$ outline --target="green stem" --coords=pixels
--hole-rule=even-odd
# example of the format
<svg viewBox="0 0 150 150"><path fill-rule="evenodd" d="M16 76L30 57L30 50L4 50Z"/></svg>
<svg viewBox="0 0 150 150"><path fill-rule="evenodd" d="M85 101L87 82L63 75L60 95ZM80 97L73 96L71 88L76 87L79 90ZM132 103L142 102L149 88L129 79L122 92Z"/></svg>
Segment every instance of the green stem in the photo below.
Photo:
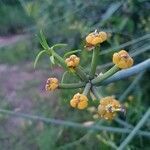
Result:
<svg viewBox="0 0 150 150"><path fill-rule="evenodd" d="M68 71L65 71L62 76L61 83L63 83L66 75L67 75Z"/></svg>
<svg viewBox="0 0 150 150"><path fill-rule="evenodd" d="M48 50L50 51L50 52L57 60L63 68L68 70L68 69L65 62L63 58L56 53L53 49ZM80 66L79 66L75 68L76 72L75 73L79 76L81 80L86 81L88 81L88 79L86 75L82 70Z"/></svg>
<svg viewBox="0 0 150 150"><path fill-rule="evenodd" d="M96 70L98 58L99 56L99 47L96 47L93 51L93 53L91 65L90 78L90 79L94 78Z"/></svg>
<svg viewBox="0 0 150 150"><path fill-rule="evenodd" d="M66 127L70 127L78 129L87 129L89 132L89 129L94 130L97 132L98 131L107 131L111 133L125 133L123 134L129 133L133 130L125 128L119 128L108 126L104 126L95 124L90 126L85 126L84 124L75 122L68 121L62 120L57 119L49 118L44 117L35 115L27 114L19 112L12 111L10 110L0 109L0 114L7 115L9 115L13 117L19 117L30 120L35 121L42 121L44 123L58 125ZM137 132L136 134L144 136L150 137L150 133L148 131L147 134L142 134L141 132Z"/></svg>
<svg viewBox="0 0 150 150"><path fill-rule="evenodd" d="M56 53L53 49L50 49L51 52L54 57L55 57L62 67L66 69L67 67L65 62L63 58Z"/></svg>
<svg viewBox="0 0 150 150"><path fill-rule="evenodd" d="M87 81L89 80L87 76L81 68L80 66L79 66L75 68L76 74L82 79L80 80Z"/></svg>
<svg viewBox="0 0 150 150"><path fill-rule="evenodd" d="M119 69L115 64L112 68L105 73L103 75L99 76L91 81L91 83L95 85L95 84L99 83L108 78L114 74L118 71L119 71Z"/></svg>
<svg viewBox="0 0 150 150"><path fill-rule="evenodd" d="M91 87L91 83L87 83L83 92L83 94L87 96L89 92Z"/></svg>
<svg viewBox="0 0 150 150"><path fill-rule="evenodd" d="M69 84L63 83L59 84L59 89L72 89L84 87L86 84L87 83L84 82L80 83L69 83L71 84L67 83Z"/></svg>
<svg viewBox="0 0 150 150"><path fill-rule="evenodd" d="M125 89L123 93L119 98L119 99L122 103L125 99L136 86L139 82L139 81L142 77L144 73L145 72L141 72L141 73L136 76L138 77L135 77L135 78L131 84L126 88L126 91Z"/></svg>
<svg viewBox="0 0 150 150"><path fill-rule="evenodd" d="M142 118L132 131L127 137L121 144L118 148L118 150L123 150L133 138L137 133L139 130L144 124L147 120L150 115L150 108L149 108Z"/></svg>
<svg viewBox="0 0 150 150"><path fill-rule="evenodd" d="M96 88L96 87L93 86L92 89L92 91L96 98L99 100L102 98L102 95L100 95Z"/></svg>

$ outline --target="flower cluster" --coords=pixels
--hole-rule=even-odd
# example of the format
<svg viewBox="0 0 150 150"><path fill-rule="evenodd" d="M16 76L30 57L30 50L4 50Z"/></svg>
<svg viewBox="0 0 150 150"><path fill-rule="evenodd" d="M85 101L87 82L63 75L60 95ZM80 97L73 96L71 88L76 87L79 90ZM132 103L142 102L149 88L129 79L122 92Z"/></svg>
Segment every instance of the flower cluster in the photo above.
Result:
<svg viewBox="0 0 150 150"><path fill-rule="evenodd" d="M105 41L106 41L108 36L107 36L106 32L100 31L102 32L98 32L96 29L95 32L90 33L86 38L86 44L85 48L86 46L88 50L90 50L94 49L95 46L99 44L104 42Z"/></svg>
<svg viewBox="0 0 150 150"><path fill-rule="evenodd" d="M118 101L112 97L108 96L109 97L102 98L100 101L100 103L98 107L98 112L101 118L103 118L107 120L111 120L116 116L116 112L120 111L120 112L124 111L123 107L122 106L119 102L120 101Z"/></svg>
<svg viewBox="0 0 150 150"><path fill-rule="evenodd" d="M53 91L58 88L58 84L59 82L57 78L48 78L46 82L46 83L45 87L46 91Z"/></svg>
<svg viewBox="0 0 150 150"><path fill-rule="evenodd" d="M54 60L56 59L58 63L68 71L73 68L75 74L81 79L78 83L64 83L63 80L60 83L57 78L48 78L48 79L45 86L46 91L53 91L58 88L61 89L79 88L83 88L83 92L75 94L71 100L70 101L70 106L73 108L77 109L82 110L88 107L89 106L90 96L93 97L91 95L95 96L99 103L97 111L101 119L102 118L108 120L112 120L117 114L117 112L125 112L125 110L123 106L119 101L114 98L110 96L105 96L107 97L101 98L99 95L100 91L99 93L96 88L98 86L105 80L121 69L125 69L131 67L133 64L133 60L130 56L127 51L123 50L120 50L120 51L113 54L112 61L114 65L111 69L104 73L98 76L96 74L97 60L98 60L100 56L99 57L100 50L99 52L100 47L99 45L108 39L108 35L106 32L102 31L98 32L96 29L96 31L91 33L86 36L85 40L86 44L85 46L88 51L93 49L93 55L91 63L91 70L89 74L87 72L85 73L83 68L79 65L81 59L74 54L77 51L73 51L69 53L70 55L69 57L65 59L56 53L54 48L58 46L64 46L64 44L57 44L51 47L46 48L48 44L43 48L45 48L40 55L44 52L45 52L51 56ZM40 39L44 39L43 44L44 45L45 45L45 40L42 33L42 38ZM38 57L39 59L39 54ZM37 63L37 58L36 61ZM64 78L65 74L63 77Z"/></svg>
<svg viewBox="0 0 150 150"><path fill-rule="evenodd" d="M70 57L65 60L66 64L67 64L68 68L72 69L76 68L79 64L80 60L80 58L75 55L71 55Z"/></svg>
<svg viewBox="0 0 150 150"><path fill-rule="evenodd" d="M78 93L74 95L70 102L70 104L73 108L84 109L88 106L88 100L87 96L86 96L83 94Z"/></svg>
<svg viewBox="0 0 150 150"><path fill-rule="evenodd" d="M130 56L125 50L121 50L120 52L116 53L113 54L113 63L117 65L119 68L124 69L131 67L133 64L133 60Z"/></svg>

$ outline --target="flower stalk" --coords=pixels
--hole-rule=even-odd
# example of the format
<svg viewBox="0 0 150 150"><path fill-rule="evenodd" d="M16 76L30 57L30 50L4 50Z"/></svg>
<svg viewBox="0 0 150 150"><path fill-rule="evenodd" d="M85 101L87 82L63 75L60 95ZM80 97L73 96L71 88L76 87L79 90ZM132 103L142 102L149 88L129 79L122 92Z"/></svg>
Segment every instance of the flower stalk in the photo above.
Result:
<svg viewBox="0 0 150 150"><path fill-rule="evenodd" d="M49 92L53 91L56 89L67 89L84 88L83 93L78 92L74 95L70 101L70 105L72 108L82 110L88 107L89 103L88 97L90 92L96 97L99 102L99 105L97 110L100 117L107 120L112 120L116 115L118 111L123 113L125 112L125 108L119 102L119 101L110 96L104 97L98 92L96 86L103 84L106 80L108 78L115 74L115 73L121 69L125 69L129 68L133 65L134 61L131 56L130 56L126 50L121 50L117 53L113 53L112 61L115 65L109 70L101 75L95 76L96 74L96 70L98 63L99 52L100 48L100 44L107 40L108 36L106 32L100 31L102 32L98 32L98 30L94 30L96 31L89 34L88 34L86 38L85 37L86 43L85 47L86 47L88 51L93 51L92 59L91 64L91 69L88 75L80 65L80 57L74 54L74 53L79 51L79 50L68 52L70 53L65 54L65 57L62 57L58 54L55 52L55 48L60 48L66 46L66 44L57 44L51 47L49 47L47 42L44 36L43 32L41 32L40 37L40 42L44 50L40 51L35 60L34 66L36 66L37 62L38 61L40 56L44 53L48 54L50 57L51 62L54 63L56 58L56 63L60 64L66 71L63 75L62 78L61 83L57 78L53 77L53 78L49 77L46 82L45 89ZM63 83L64 78L66 74L69 70L70 71L74 73L78 76L80 77L81 82L75 83Z"/></svg>
<svg viewBox="0 0 150 150"><path fill-rule="evenodd" d="M51 47L49 50L54 57L55 58L56 58L60 65L65 69L67 68L66 64L63 58L56 53Z"/></svg>
<svg viewBox="0 0 150 150"><path fill-rule="evenodd" d="M102 98L102 94L101 96L100 94L97 90L95 86L94 85L91 89L91 90L97 99L100 100Z"/></svg>
<svg viewBox="0 0 150 150"><path fill-rule="evenodd" d="M105 73L103 75L99 76L91 81L92 84L94 85L99 83L103 81L108 78L114 74L118 71L119 71L119 69L115 64L112 68Z"/></svg>
<svg viewBox="0 0 150 150"><path fill-rule="evenodd" d="M88 95L89 92L91 88L91 83L87 83L84 89L83 93L84 95Z"/></svg>
<svg viewBox="0 0 150 150"><path fill-rule="evenodd" d="M92 63L91 61L91 66L90 79L93 79L95 75L97 64L98 59L99 55L99 46L98 46L93 50Z"/></svg>
<svg viewBox="0 0 150 150"><path fill-rule="evenodd" d="M60 83L59 85L59 89L72 89L81 88L85 86L87 84L84 82L80 82L82 83L67 83L69 84L65 83Z"/></svg>

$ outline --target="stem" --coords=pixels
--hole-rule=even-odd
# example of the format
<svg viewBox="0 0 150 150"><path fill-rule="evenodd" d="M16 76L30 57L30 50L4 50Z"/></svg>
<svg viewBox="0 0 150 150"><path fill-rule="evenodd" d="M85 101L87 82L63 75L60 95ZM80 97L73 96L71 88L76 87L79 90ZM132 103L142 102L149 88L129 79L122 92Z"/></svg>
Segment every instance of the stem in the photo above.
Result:
<svg viewBox="0 0 150 150"><path fill-rule="evenodd" d="M150 58L146 60L128 69L122 70L118 72L111 77L101 83L102 84L107 84L120 80L128 77L141 72L145 70L146 70L150 69Z"/></svg>
<svg viewBox="0 0 150 150"><path fill-rule="evenodd" d="M87 81L89 80L87 76L81 68L80 66L79 66L75 68L75 71L77 75L82 79L80 80Z"/></svg>
<svg viewBox="0 0 150 150"><path fill-rule="evenodd" d="M138 131L144 124L147 120L150 114L150 108L149 108L142 118L132 131L127 137L121 144L118 148L118 150L123 150L126 146L132 139L137 133Z"/></svg>
<svg viewBox="0 0 150 150"><path fill-rule="evenodd" d="M116 73L119 69L115 64L113 67L101 76L100 76L96 78L91 81L92 84L96 84L101 82L111 76Z"/></svg>
<svg viewBox="0 0 150 150"><path fill-rule="evenodd" d="M96 98L99 100L102 98L102 95L100 95L96 88L96 87L93 86L92 89L92 91Z"/></svg>
<svg viewBox="0 0 150 150"><path fill-rule="evenodd" d="M66 69L67 67L65 62L64 59L55 52L54 51L53 49L50 49L51 52L54 57L55 57L62 67Z"/></svg>
<svg viewBox="0 0 150 150"><path fill-rule="evenodd" d="M63 83L59 84L59 89L72 89L84 87L86 84L85 82L80 82L82 83L72 83L68 84L70 83L67 84Z"/></svg>
<svg viewBox="0 0 150 150"><path fill-rule="evenodd" d="M130 124L118 118L116 118L115 121L121 125L122 125L127 128L133 129L135 127ZM140 132L142 135L149 136L149 132L140 130L137 132Z"/></svg>
<svg viewBox="0 0 150 150"><path fill-rule="evenodd" d="M100 54L101 55L103 55L113 51L117 51L116 50L124 48L128 46L136 43L141 41L142 40L148 39L150 36L150 34L147 34L141 37L130 41L125 43L118 46L113 47L108 49L103 50Z"/></svg>
<svg viewBox="0 0 150 150"><path fill-rule="evenodd" d="M91 87L91 83L87 83L84 89L83 94L87 96L89 92Z"/></svg>
<svg viewBox="0 0 150 150"><path fill-rule="evenodd" d="M3 114L12 116L17 117L19 117L35 121L42 121L44 123L52 124L56 125L60 125L62 126L75 128L82 129L89 129L87 130L91 129L97 131L107 131L113 133L111 132L118 133L129 133L133 130L130 129L122 128L111 127L98 125L85 126L84 124L68 121L56 119L43 117L41 116L27 114L19 112L12 111L10 110L0 109L0 113ZM150 133L148 131L148 135L143 135L143 134L139 132L135 134L146 136L149 137L150 137Z"/></svg>
<svg viewBox="0 0 150 150"><path fill-rule="evenodd" d="M50 52L57 60L64 69L68 69L65 62L63 58L56 53L53 49L50 49ZM88 79L85 73L82 71L80 66L79 66L75 68L76 72L76 74L82 79L80 80L87 81L88 81Z"/></svg>
<svg viewBox="0 0 150 150"><path fill-rule="evenodd" d="M92 63L91 61L91 66L90 79L94 78L96 70L98 58L99 56L99 47L97 47L93 50Z"/></svg>
<svg viewBox="0 0 150 150"><path fill-rule="evenodd" d="M66 75L67 75L68 71L65 71L62 76L61 83L63 83Z"/></svg>
<svg viewBox="0 0 150 150"><path fill-rule="evenodd" d="M139 81L142 77L144 73L145 72L141 72L141 73L137 75L137 76L133 81L124 92L120 97L119 99L122 103L125 99L134 88L135 88Z"/></svg>

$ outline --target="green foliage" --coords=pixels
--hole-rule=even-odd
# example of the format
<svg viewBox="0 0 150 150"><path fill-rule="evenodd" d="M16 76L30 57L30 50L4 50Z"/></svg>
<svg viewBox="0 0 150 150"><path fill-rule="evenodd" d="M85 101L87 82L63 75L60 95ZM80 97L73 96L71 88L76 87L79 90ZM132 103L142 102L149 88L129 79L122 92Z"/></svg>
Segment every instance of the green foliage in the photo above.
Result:
<svg viewBox="0 0 150 150"><path fill-rule="evenodd" d="M45 150L54 149L56 148L56 143L58 139L59 133L61 130L55 127L47 127L44 131L40 133L40 134L36 139L37 142L40 150L44 150L43 149Z"/></svg>
<svg viewBox="0 0 150 150"><path fill-rule="evenodd" d="M100 30L104 30L110 34L111 38L105 43L101 45L101 55L98 61L103 67L97 69L99 73L107 70L107 63L111 58L113 51L120 49L126 49L135 55L135 64L143 61L149 57L149 46L150 38L149 34L150 29L149 8L149 2L145 0L135 0L113 1L107 0L83 1L79 0L73 1L64 0L60 1L52 0L38 0L34 1L16 0L0 0L0 71L0 88L1 108L16 111L18 107L24 108L23 111L29 114L35 114L44 116L48 118L53 118L82 123L90 121L98 121L91 110L79 111L75 111L69 107L69 101L76 92L81 90L63 90L58 96L53 98L54 94L50 94L50 96L44 97L45 93L43 92L44 82L47 77L56 73L58 77L63 73L58 71L55 65L51 71L49 65L49 60L42 57L35 74L34 73L32 65L36 55L35 66L44 52L38 50L41 48L36 37L41 29L44 31L46 39L45 39L42 31L39 38L43 49L49 49L48 45L53 46L53 50L58 52L62 56L66 57L71 54L79 54L81 48L81 64L87 72L88 71L92 55L83 50L85 44L84 39L85 35L97 28ZM25 128L14 123L17 118L1 115L0 116L1 125L0 128L0 144L4 150L11 149L17 150L36 149L47 150L52 149L56 150L62 147L66 147L65 150L70 149L76 149L80 150L85 149L101 149L105 150L114 149L125 139L126 134L120 134L104 131L95 131L88 133L92 130L82 130L79 128L57 127L45 125L41 132L36 127L37 124L29 121L25 121ZM125 122L135 126L142 117L144 113L149 106L149 74L147 71L143 77L139 80L134 88L124 99L124 103L127 107L127 113ZM7 78L2 78L3 72L3 64L11 65L10 70L15 65L20 67L20 72L27 73L27 79L32 72L33 76L27 83L24 78L20 78L19 72L16 73L17 83L9 82L10 85L5 84ZM102 91L104 95L115 95L119 98L133 82L133 78L130 78L124 82L120 81L106 86ZM130 143L126 149L149 149L149 138L137 135ZM13 38L17 34L26 34L30 36L24 40L20 40L13 43L12 44L8 38L11 34ZM78 78L69 73L64 78L64 82L77 82ZM112 126L126 128L115 121L109 122L102 122L102 126ZM150 130L149 118L141 130ZM66 45L54 45L54 43L67 43L70 48L64 47ZM12 73L8 70L9 79L15 80ZM8 40L6 46L1 40L3 38ZM54 65L56 61L52 54L51 61ZM21 88L22 82L19 81L25 80L26 85ZM40 74L44 67L47 73ZM17 85L13 90L12 86L13 84ZM25 105L30 100L32 104ZM30 66L28 71L26 65ZM68 51L72 48L72 52ZM112 64L108 63L108 67ZM37 77L38 71L40 75ZM38 94L42 91L42 95ZM18 100L14 102L18 97Z"/></svg>

